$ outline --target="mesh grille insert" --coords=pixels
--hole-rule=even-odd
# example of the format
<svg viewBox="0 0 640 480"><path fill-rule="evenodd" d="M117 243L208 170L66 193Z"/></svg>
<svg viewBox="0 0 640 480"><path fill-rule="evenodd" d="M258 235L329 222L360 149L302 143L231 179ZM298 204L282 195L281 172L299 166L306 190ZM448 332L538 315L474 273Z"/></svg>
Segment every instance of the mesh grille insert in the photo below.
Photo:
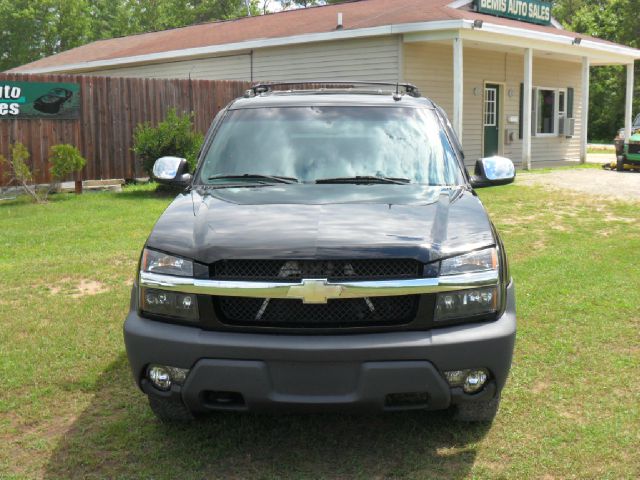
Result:
<svg viewBox="0 0 640 480"><path fill-rule="evenodd" d="M377 259L375 260L225 260L215 263L212 267L211 276L216 279L225 280L286 281L316 278L336 279L383 279L416 278L422 275L422 263L413 260Z"/></svg>
<svg viewBox="0 0 640 480"><path fill-rule="evenodd" d="M263 299L232 297L219 297L215 299L223 323L248 326L309 327L315 328L398 325L409 323L414 319L417 311L419 296L412 295L363 299L329 300L327 304L304 304L301 300Z"/></svg>

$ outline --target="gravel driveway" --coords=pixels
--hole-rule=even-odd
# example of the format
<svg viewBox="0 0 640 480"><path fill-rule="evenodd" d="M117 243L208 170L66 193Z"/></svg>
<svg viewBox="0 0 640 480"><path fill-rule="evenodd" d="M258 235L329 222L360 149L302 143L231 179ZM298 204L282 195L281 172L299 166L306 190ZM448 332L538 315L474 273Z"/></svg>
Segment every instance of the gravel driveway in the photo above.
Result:
<svg viewBox="0 0 640 480"><path fill-rule="evenodd" d="M521 185L538 185L558 189L566 189L603 198L621 199L640 203L640 172L621 172L596 169L577 169L575 170L559 170L548 173L523 173L518 176L516 182Z"/></svg>

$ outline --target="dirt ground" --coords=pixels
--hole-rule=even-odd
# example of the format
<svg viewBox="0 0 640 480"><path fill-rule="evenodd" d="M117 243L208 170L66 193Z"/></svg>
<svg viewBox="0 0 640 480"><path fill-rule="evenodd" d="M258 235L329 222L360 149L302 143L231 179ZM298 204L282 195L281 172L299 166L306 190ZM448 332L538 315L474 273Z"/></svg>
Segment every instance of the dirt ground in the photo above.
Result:
<svg viewBox="0 0 640 480"><path fill-rule="evenodd" d="M559 170L548 173L525 173L518 175L516 182L521 185L538 185L556 189L566 189L595 196L601 198L612 198L635 202L640 202L640 172L622 172L594 169L581 169L577 170Z"/></svg>

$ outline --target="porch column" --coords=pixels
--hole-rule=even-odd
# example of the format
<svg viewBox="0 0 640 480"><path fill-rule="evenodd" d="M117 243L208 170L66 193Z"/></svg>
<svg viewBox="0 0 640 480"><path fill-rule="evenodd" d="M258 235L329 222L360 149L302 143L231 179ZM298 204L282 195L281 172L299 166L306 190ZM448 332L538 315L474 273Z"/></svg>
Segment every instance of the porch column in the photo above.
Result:
<svg viewBox="0 0 640 480"><path fill-rule="evenodd" d="M524 80L523 93L522 138L522 168L526 170L531 170L531 158L532 114L532 93L533 85L532 78L533 56L533 50L526 47L524 55Z"/></svg>
<svg viewBox="0 0 640 480"><path fill-rule="evenodd" d="M589 100L590 78L590 62L588 57L582 57L582 96L581 105L582 109L581 118L580 153L580 163L582 164L586 163L587 159L588 124L589 116Z"/></svg>
<svg viewBox="0 0 640 480"><path fill-rule="evenodd" d="M634 88L634 64L632 63L627 65L627 78L626 91L625 114L625 138L628 139L631 135L632 123L633 119L632 116Z"/></svg>
<svg viewBox="0 0 640 480"><path fill-rule="evenodd" d="M463 131L463 87L464 83L463 70L463 38L456 37L453 41L453 126L461 143L462 143Z"/></svg>

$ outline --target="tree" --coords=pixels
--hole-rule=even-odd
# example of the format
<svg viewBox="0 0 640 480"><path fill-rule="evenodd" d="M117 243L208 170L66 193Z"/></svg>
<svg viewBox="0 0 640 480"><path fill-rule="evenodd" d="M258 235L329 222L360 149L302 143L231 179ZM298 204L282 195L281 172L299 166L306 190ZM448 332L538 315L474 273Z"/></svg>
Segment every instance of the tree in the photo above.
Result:
<svg viewBox="0 0 640 480"><path fill-rule="evenodd" d="M10 154L8 160L0 154L0 164L4 164L8 166L8 173L6 175L10 182L14 182L37 203L45 203L48 191L40 192L38 190L37 185L32 185L33 181L33 173L27 164L30 154L26 147L22 143L18 142L10 146L9 150Z"/></svg>
<svg viewBox="0 0 640 480"><path fill-rule="evenodd" d="M184 26L208 21L229 19L247 15L246 0L135 0L0 0L0 16L2 23L0 30L0 71L8 69L97 40ZM250 7L253 16L260 13L257 0L251 0Z"/></svg>
<svg viewBox="0 0 640 480"><path fill-rule="evenodd" d="M49 158L51 177L54 182L59 182L71 174L79 172L83 169L86 164L86 159L82 157L81 153L78 148L73 145L67 144L59 144L54 146L50 147L50 154Z"/></svg>
<svg viewBox="0 0 640 480"><path fill-rule="evenodd" d="M86 14L88 10L88 0L0 0L0 17L3 23L0 33L0 71L35 60L42 57L84 44L91 40L90 33L90 20Z"/></svg>
<svg viewBox="0 0 640 480"><path fill-rule="evenodd" d="M342 3L349 0L280 0L279 2L283 10L294 8L305 8L313 6Z"/></svg>
<svg viewBox="0 0 640 480"><path fill-rule="evenodd" d="M554 9L554 15L568 29L576 32L589 34L603 39L640 48L640 0L558 0ZM622 67L595 67L591 72L589 134L591 139L609 142L615 135L616 131L624 125L626 75ZM640 111L640 95L636 94L634 98L634 112ZM636 84L640 83L640 65L636 62L635 70Z"/></svg>

